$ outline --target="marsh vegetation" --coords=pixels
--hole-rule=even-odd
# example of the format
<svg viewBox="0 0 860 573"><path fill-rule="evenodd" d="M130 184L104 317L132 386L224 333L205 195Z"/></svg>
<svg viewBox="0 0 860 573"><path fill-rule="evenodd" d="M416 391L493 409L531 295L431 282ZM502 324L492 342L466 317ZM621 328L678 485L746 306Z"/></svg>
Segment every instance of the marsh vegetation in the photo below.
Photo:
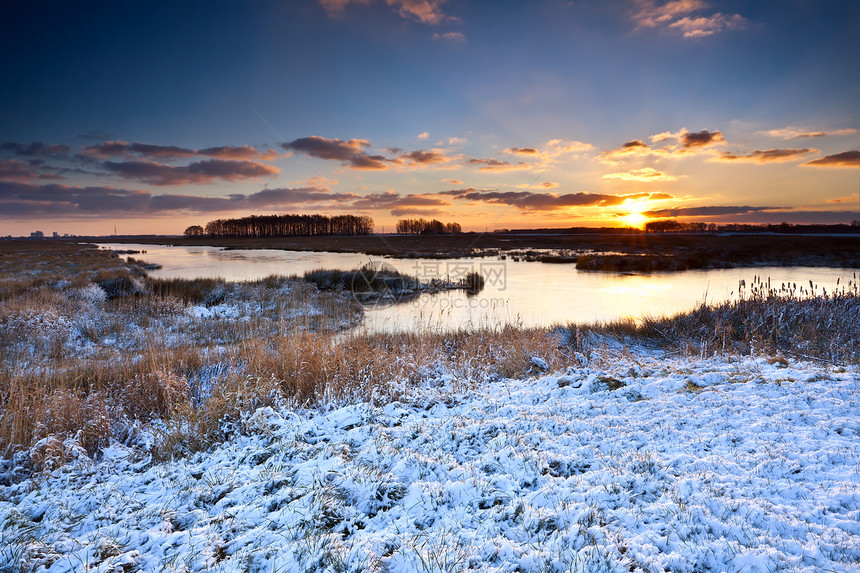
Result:
<svg viewBox="0 0 860 573"><path fill-rule="evenodd" d="M759 353L806 357L838 363L857 362L860 303L856 278L832 292L794 285L752 284L740 300L675 316L603 324L531 328L509 327L449 333L363 334L348 330L360 320L362 309L355 296L425 288L415 279L375 267L348 271L313 271L302 279L275 276L237 284L217 279L155 279L147 277L141 263L88 245L4 243L0 280L0 443L5 459L34 468L51 468L66 460L69 439L94 456L114 439L126 444L153 444L159 456L171 456L204 448L223 437L230 423L264 405L298 407L395 400L405 392L442 373L465 384L532 375L543 370L565 368L608 339L627 346L643 345L670 354ZM457 288L480 288L481 275L464 278Z"/></svg>

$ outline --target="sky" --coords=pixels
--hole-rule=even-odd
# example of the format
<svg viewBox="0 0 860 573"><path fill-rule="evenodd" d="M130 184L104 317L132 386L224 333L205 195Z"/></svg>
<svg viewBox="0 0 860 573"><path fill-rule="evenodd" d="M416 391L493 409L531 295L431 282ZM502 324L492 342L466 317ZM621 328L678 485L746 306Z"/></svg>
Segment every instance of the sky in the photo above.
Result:
<svg viewBox="0 0 860 573"><path fill-rule="evenodd" d="M762 0L758 1L644 0L479 2L460 0L354 0L122 2L40 2L4 0L0 14L0 236L30 234L175 234L215 219L274 213L359 214L373 216L376 232L392 232L397 219L422 217L460 223L465 231L576 226L637 226L654 219L712 223L849 223L860 218L860 6L856 0Z"/></svg>

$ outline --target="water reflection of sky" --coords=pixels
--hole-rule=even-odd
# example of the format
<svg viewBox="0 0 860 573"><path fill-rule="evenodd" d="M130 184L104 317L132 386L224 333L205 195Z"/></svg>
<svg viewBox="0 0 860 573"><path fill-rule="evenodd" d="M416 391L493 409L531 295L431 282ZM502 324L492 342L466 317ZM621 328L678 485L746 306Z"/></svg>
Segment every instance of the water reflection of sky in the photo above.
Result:
<svg viewBox="0 0 860 573"><path fill-rule="evenodd" d="M809 281L832 292L839 277L841 286L854 279L856 269L797 267L769 267L661 273L646 275L577 271L572 264L551 264L490 258L441 260L433 259L382 259L361 254L267 250L225 250L214 247L174 247L145 245L105 244L104 247L147 251L133 257L162 265L162 269L150 272L152 276L185 278L220 277L235 281L260 279L273 274L298 275L319 268L356 268L370 261L384 262L400 271L427 280L434 278L457 279L470 270L478 271L487 278L484 290L472 297L461 290L422 295L416 299L399 305L368 306L363 327L370 331L430 330L443 332L462 328L499 327L508 324L539 326L571 322L586 323L671 314L691 309L703 302L717 303L737 296L739 281L744 280L749 286L757 276L777 287L784 282L808 285Z"/></svg>

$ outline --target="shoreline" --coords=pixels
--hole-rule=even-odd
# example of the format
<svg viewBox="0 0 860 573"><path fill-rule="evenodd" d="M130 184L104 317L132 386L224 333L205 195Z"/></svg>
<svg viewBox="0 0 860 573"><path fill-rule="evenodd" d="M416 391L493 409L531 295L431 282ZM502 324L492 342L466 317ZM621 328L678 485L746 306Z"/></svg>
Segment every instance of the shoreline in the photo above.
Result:
<svg viewBox="0 0 860 573"><path fill-rule="evenodd" d="M799 235L777 234L731 235L607 234L539 234L494 233L428 236L387 235L288 237L267 239L247 238L230 239L141 236L62 239L57 241L73 241L152 244L176 246L210 246L233 250L265 249L367 254L371 256L444 259L501 256L554 264L574 264L581 270L639 272L770 266L800 266L860 268L860 235Z"/></svg>

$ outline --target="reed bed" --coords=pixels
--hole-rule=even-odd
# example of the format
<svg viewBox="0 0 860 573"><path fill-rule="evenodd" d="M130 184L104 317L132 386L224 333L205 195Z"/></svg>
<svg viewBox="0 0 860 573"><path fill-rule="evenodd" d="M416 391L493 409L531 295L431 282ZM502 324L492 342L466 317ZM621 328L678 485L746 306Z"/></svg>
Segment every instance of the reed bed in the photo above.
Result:
<svg viewBox="0 0 860 573"><path fill-rule="evenodd" d="M668 351L689 354L707 355L726 353L783 355L839 363L857 363L860 359L860 288L856 273L845 283L836 285L829 290L813 283L772 283L769 279L757 277L748 285L744 280L738 284L738 299L713 306L703 304L694 310L669 317L647 317L641 321L625 320L593 326L574 326L570 328L570 339L581 345L595 334L603 334L663 348Z"/></svg>

